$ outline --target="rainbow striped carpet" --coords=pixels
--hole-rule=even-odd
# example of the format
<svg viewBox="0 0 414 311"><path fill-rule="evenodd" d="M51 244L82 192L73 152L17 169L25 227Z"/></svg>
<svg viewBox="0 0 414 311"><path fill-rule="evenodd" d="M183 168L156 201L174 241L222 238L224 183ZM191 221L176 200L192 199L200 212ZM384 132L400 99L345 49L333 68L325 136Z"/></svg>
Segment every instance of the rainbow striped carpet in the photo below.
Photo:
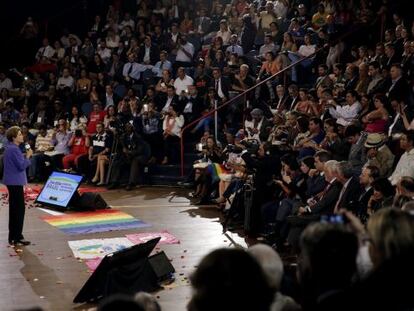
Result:
<svg viewBox="0 0 414 311"><path fill-rule="evenodd" d="M70 213L57 216L45 216L41 217L44 221L66 233L71 235L78 234L83 234L132 229L150 227L150 225L125 213L118 210L109 209L105 210L86 212Z"/></svg>

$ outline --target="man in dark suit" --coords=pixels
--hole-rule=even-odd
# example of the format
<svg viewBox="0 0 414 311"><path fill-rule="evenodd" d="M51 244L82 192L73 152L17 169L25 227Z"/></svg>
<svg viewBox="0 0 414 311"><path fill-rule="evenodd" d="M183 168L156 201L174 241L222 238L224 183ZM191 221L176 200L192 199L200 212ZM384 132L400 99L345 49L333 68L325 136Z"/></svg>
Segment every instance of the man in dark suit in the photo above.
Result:
<svg viewBox="0 0 414 311"><path fill-rule="evenodd" d="M405 130L404 122L403 121L402 114L405 114L409 123L413 118L412 112L411 111L400 97L395 97L397 98L390 98L391 105L394 111L395 111L393 119L390 120L390 125L388 129L388 136L389 138L394 140L398 140L400 136Z"/></svg>
<svg viewBox="0 0 414 311"><path fill-rule="evenodd" d="M158 49L154 44L153 46L151 36L147 35L146 34L144 41L144 42L140 47L139 51L138 60L141 63L154 65L159 59L159 54L160 54Z"/></svg>
<svg viewBox="0 0 414 311"><path fill-rule="evenodd" d="M320 64L318 67L318 77L315 83L314 88L317 89L321 87L324 88L332 88L333 84L333 82L330 78L329 75L329 71L327 66L325 65L327 64Z"/></svg>
<svg viewBox="0 0 414 311"><path fill-rule="evenodd" d="M399 64L393 64L391 67L390 72L391 84L387 90L386 94L388 98L394 98L398 97L401 98L407 102L410 91L409 86L406 80L407 79L404 79L402 74L402 70Z"/></svg>
<svg viewBox="0 0 414 311"><path fill-rule="evenodd" d="M310 170L308 174L310 176L307 180L307 185L306 196L307 198L312 197L317 194L322 192L326 188L327 184L324 173L324 166L327 161L332 160L332 155L328 152L324 150L318 152L313 156L314 160L315 168Z"/></svg>
<svg viewBox="0 0 414 311"><path fill-rule="evenodd" d="M289 96L285 104L288 109L294 109L295 107L299 101L299 89L297 85L293 84L291 84L288 88L288 92Z"/></svg>
<svg viewBox="0 0 414 311"><path fill-rule="evenodd" d="M154 33L152 37L152 42L158 46L160 50L163 50L168 48L167 45L167 37L163 32L162 28L160 25L156 25L154 28Z"/></svg>
<svg viewBox="0 0 414 311"><path fill-rule="evenodd" d="M276 86L276 96L275 103L272 103L272 107L271 108L272 110L276 110L277 112L281 112L288 111L290 108L288 100L289 100L289 96L287 95L285 91L285 87L281 84Z"/></svg>
<svg viewBox="0 0 414 311"><path fill-rule="evenodd" d="M111 61L107 64L106 68L106 72L108 72L108 76L114 81L121 82L122 80L122 73L124 65L124 64L120 59L120 55L116 54L118 53L113 53L112 56Z"/></svg>
<svg viewBox="0 0 414 311"><path fill-rule="evenodd" d="M117 107L118 104L120 100L119 96L114 93L113 90L112 86L109 84L105 86L105 94L103 98L103 105L105 108L105 109L109 107L109 106L113 106Z"/></svg>
<svg viewBox="0 0 414 311"><path fill-rule="evenodd" d="M173 106L178 107L179 110L182 111L184 107L183 106L183 102L176 93L174 86L168 86L167 89L167 97L163 100L159 100L158 103L159 105L157 110L161 112L162 113L167 113L169 108L169 106Z"/></svg>
<svg viewBox="0 0 414 311"><path fill-rule="evenodd" d="M365 166L363 169L359 179L361 187L361 192L358 198L358 202L357 207L355 212L357 216L361 219L361 221L365 223L368 217L367 212L367 208L368 202L370 198L374 191L371 185L374 180L380 177L380 172L378 167L374 166Z"/></svg>
<svg viewBox="0 0 414 311"><path fill-rule="evenodd" d="M367 133L363 132L361 128L357 125L350 124L352 125L347 126L344 133L347 142L351 145L348 156L348 161L352 164L355 176L357 176L361 173L362 167L365 163L367 159L366 156L365 149L364 145L367 137Z"/></svg>
<svg viewBox="0 0 414 311"><path fill-rule="evenodd" d="M395 50L395 46L392 44L390 43L385 45L385 54L387 58L386 59L385 66L386 68L390 68L393 64L398 63L400 62L401 58Z"/></svg>
<svg viewBox="0 0 414 311"><path fill-rule="evenodd" d="M174 22L171 26L171 31L169 31L166 35L166 48L169 53L170 53L175 50L176 50L178 43L179 45L179 40L181 36L181 35L179 32L178 25L175 23Z"/></svg>
<svg viewBox="0 0 414 311"><path fill-rule="evenodd" d="M188 94L183 100L184 103L183 114L187 123L189 123L201 116L202 111L206 109L205 108L202 98L199 95L196 86L192 85L188 87Z"/></svg>
<svg viewBox="0 0 414 311"><path fill-rule="evenodd" d="M358 200L360 193L360 185L358 179L354 175L353 165L350 162L344 161L338 163L337 168L337 180L343 185L336 204L335 203L334 213L338 213L340 209L346 209L355 212L358 205Z"/></svg>
<svg viewBox="0 0 414 311"><path fill-rule="evenodd" d="M324 169L325 178L328 184L323 191L314 197L308 200L308 205L299 207L297 215L288 217L288 221L291 226L288 237L289 244L293 246L293 248L297 250L300 236L303 230L311 223L319 220L321 215L328 215L333 213L336 204L342 187L341 182L337 180L336 176L337 174L337 168L338 162L334 160L325 162Z"/></svg>
<svg viewBox="0 0 414 311"><path fill-rule="evenodd" d="M382 70L385 66L387 59L386 55L384 53L384 44L382 43L377 43L376 45L375 54L373 58L372 57L372 61L378 62L380 66L380 67Z"/></svg>
<svg viewBox="0 0 414 311"><path fill-rule="evenodd" d="M206 9L203 8L200 10L199 17L195 19L194 28L195 32L199 33L199 34L203 35L207 34L210 28L211 23L211 19L210 18L206 16Z"/></svg>
<svg viewBox="0 0 414 311"><path fill-rule="evenodd" d="M367 94L371 96L376 94L379 93L384 93L386 89L386 79L382 76L379 62L375 61L369 63L369 67L368 74L371 79L371 80L368 85L367 92Z"/></svg>
<svg viewBox="0 0 414 311"><path fill-rule="evenodd" d="M213 78L210 82L209 87L213 87L216 91L217 95L219 96L223 103L227 101L229 98L229 92L231 88L231 83L227 78L223 77L220 69L216 67L214 67L212 72Z"/></svg>
<svg viewBox="0 0 414 311"><path fill-rule="evenodd" d="M356 86L358 82L359 72L359 67L353 64L349 64L346 68L345 73L346 80L344 88L346 90L344 91L355 90Z"/></svg>

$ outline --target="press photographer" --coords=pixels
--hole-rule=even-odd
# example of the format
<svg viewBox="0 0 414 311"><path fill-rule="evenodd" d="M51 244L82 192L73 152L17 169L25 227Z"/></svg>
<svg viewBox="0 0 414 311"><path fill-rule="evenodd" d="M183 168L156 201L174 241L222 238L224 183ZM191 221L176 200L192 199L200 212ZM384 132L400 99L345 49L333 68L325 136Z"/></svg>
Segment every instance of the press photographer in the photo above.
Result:
<svg viewBox="0 0 414 311"><path fill-rule="evenodd" d="M116 155L113 161L112 166L109 189L114 189L120 185L123 171L129 171L128 184L127 182L126 190L132 190L135 185L137 184L141 167L147 163L151 155L151 150L149 144L136 133L132 124L128 123L125 126L125 133L120 137L121 152Z"/></svg>
<svg viewBox="0 0 414 311"><path fill-rule="evenodd" d="M248 141L241 144L237 147L243 149L241 156L245 163L247 172L250 176L249 183L252 183L249 188L252 189L252 200L249 202L244 202L244 206L235 206L233 208L243 209L245 210L251 208L250 213L250 221L248 225L248 229L249 233L254 234L258 233L262 226L262 221L260 215L260 206L264 203L270 201L272 194L272 178L280 173L280 160L278 155L270 151L271 144L267 143L258 144L252 141ZM245 206L247 204L252 206Z"/></svg>

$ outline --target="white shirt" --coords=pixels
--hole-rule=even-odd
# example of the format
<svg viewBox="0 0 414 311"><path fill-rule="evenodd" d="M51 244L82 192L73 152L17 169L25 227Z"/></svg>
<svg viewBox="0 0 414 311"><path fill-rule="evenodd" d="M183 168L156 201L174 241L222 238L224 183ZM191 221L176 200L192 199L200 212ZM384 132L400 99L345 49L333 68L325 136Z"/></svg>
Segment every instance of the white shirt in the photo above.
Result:
<svg viewBox="0 0 414 311"><path fill-rule="evenodd" d="M315 45L301 45L298 51L298 55L299 54L304 57L306 57L314 53L315 51Z"/></svg>
<svg viewBox="0 0 414 311"><path fill-rule="evenodd" d="M360 103L357 101L350 105L346 104L343 106L337 105L336 108L330 107L329 110L330 113L333 118L337 119L338 124L345 126L349 125L353 119L357 117L359 112L361 111L361 107Z"/></svg>
<svg viewBox="0 0 414 311"><path fill-rule="evenodd" d="M117 48L119 45L120 39L119 35L115 35L114 38L110 37L107 37L106 40L106 46L109 48L114 49L112 48Z"/></svg>
<svg viewBox="0 0 414 311"><path fill-rule="evenodd" d="M181 48L177 50L177 52L176 61L185 62L191 62L194 54L194 46L189 42L188 41L185 45L181 46ZM191 57L188 57L183 51L183 49L187 51L187 53L191 53Z"/></svg>
<svg viewBox="0 0 414 311"><path fill-rule="evenodd" d="M73 90L75 82L72 76L69 76L65 78L63 76L59 78L57 82L57 87L58 89L62 89L66 87L68 87Z"/></svg>
<svg viewBox="0 0 414 311"><path fill-rule="evenodd" d="M168 125L172 125L171 132L172 135L176 136L181 137L181 131L182 127L184 124L184 119L183 115L181 115L174 118L167 118L169 117L164 118L163 125L163 129L164 131L167 129Z"/></svg>
<svg viewBox="0 0 414 311"><path fill-rule="evenodd" d="M275 12L277 17L282 19L282 20L286 17L288 10L288 9L282 1L275 0L273 4L274 6L274 12Z"/></svg>
<svg viewBox="0 0 414 311"><path fill-rule="evenodd" d="M397 165L397 166L392 174L389 178L390 181L392 185L396 185L401 178L406 176L414 178L414 148L409 151L410 152L405 152L401 157Z"/></svg>
<svg viewBox="0 0 414 311"><path fill-rule="evenodd" d="M161 111L163 112L167 112L170 105L171 105L173 98L174 97L167 97L166 103L165 104Z"/></svg>
<svg viewBox="0 0 414 311"><path fill-rule="evenodd" d="M145 51L143 59L144 62L150 62L150 47L147 47L145 44Z"/></svg>
<svg viewBox="0 0 414 311"><path fill-rule="evenodd" d="M221 98L225 97L225 96L222 90L221 79L217 79L219 80L214 80L214 86L217 92L217 95ZM216 86L217 84L217 88Z"/></svg>
<svg viewBox="0 0 414 311"><path fill-rule="evenodd" d="M0 81L0 90L4 89L4 88L9 90L13 88L12 82L11 79L10 79L6 77L3 81Z"/></svg>
<svg viewBox="0 0 414 311"><path fill-rule="evenodd" d="M43 57L52 58L55 52L55 50L49 45L45 47L43 46L40 48L39 49L36 55L36 59L38 60L42 58Z"/></svg>
<svg viewBox="0 0 414 311"><path fill-rule="evenodd" d="M98 53L99 55L102 59L104 63L107 63L108 61L111 57L111 50L105 47L104 49L99 48L97 51L97 55Z"/></svg>
<svg viewBox="0 0 414 311"><path fill-rule="evenodd" d="M173 34L175 33L171 33L171 38L174 43L176 43L178 38L179 33Z"/></svg>
<svg viewBox="0 0 414 311"><path fill-rule="evenodd" d="M276 46L273 42L269 44L268 45L264 44L260 47L259 51L259 55L262 56L264 56L266 53L271 52L275 52L276 50Z"/></svg>
<svg viewBox="0 0 414 311"><path fill-rule="evenodd" d="M224 45L228 45L230 38L232 34L229 30L225 31L223 31L219 30L216 34L216 37L221 37L223 39L223 43Z"/></svg>
<svg viewBox="0 0 414 311"><path fill-rule="evenodd" d="M180 95L182 91L184 91L188 90L188 86L193 85L193 79L187 75L185 75L184 79L180 79L178 76L177 78L174 82L174 86L176 90L176 94L179 95Z"/></svg>
<svg viewBox="0 0 414 311"><path fill-rule="evenodd" d="M334 210L334 212L335 214L339 212L339 205L341 202L343 196L352 178L352 177L348 179L345 183L342 188L336 204Z"/></svg>
<svg viewBox="0 0 414 311"><path fill-rule="evenodd" d="M135 28L135 24L134 20L130 19L128 21L124 20L119 24L119 27L122 29L127 26L130 26L133 31Z"/></svg>
<svg viewBox="0 0 414 311"><path fill-rule="evenodd" d="M393 128L396 124L401 116L399 112L395 115L393 122L389 127L388 132L388 136L391 137L392 135Z"/></svg>

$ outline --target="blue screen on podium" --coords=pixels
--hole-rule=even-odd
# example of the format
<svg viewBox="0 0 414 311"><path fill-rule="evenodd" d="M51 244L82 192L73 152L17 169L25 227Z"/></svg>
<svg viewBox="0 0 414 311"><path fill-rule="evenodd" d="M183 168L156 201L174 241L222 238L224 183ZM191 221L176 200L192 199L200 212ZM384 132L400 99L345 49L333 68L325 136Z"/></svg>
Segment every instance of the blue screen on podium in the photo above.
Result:
<svg viewBox="0 0 414 311"><path fill-rule="evenodd" d="M65 208L67 207L72 197L77 190L83 177L80 175L69 174L61 172L52 172L41 191L36 200L36 202Z"/></svg>

